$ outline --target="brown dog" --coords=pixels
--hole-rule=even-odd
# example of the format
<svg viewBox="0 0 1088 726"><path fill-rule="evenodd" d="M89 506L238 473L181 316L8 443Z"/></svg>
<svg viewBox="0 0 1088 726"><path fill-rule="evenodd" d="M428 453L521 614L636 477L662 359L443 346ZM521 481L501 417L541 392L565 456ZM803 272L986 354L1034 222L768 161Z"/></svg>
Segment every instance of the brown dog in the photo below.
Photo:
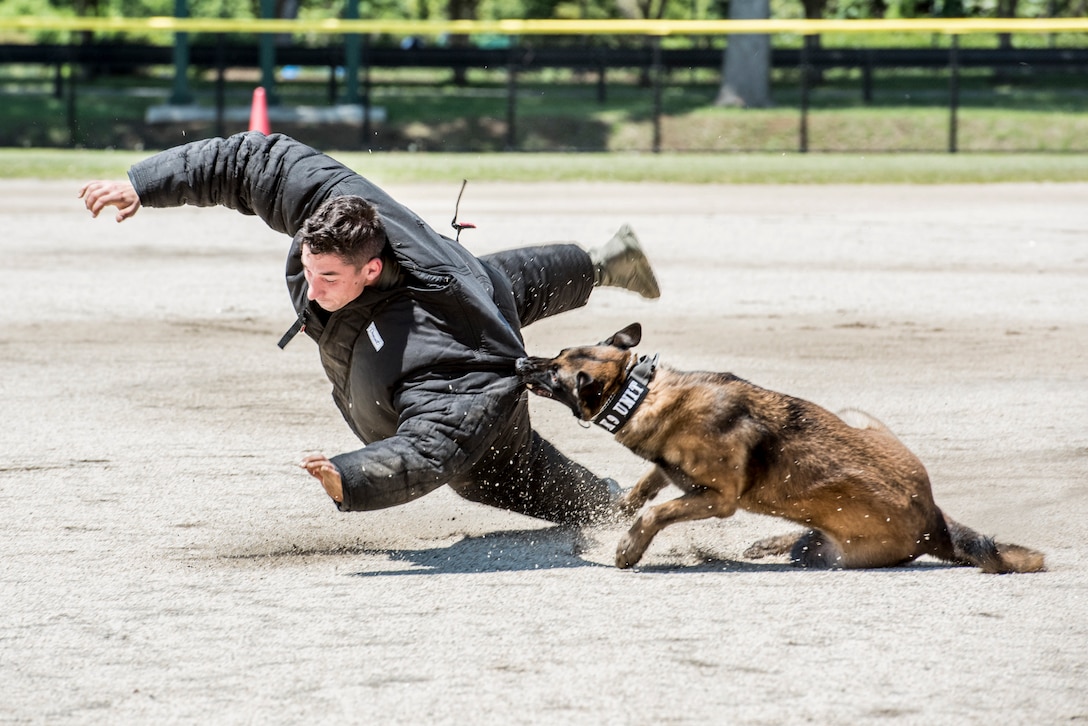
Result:
<svg viewBox="0 0 1088 726"><path fill-rule="evenodd" d="M845 412L841 418L808 401L766 390L728 373L680 372L630 351L641 339L641 326L635 322L598 345L565 349L554 359L526 358L516 361L518 375L532 393L567 404L579 419L594 421L615 434L616 440L655 465L621 500L621 510L632 515L671 482L685 492L682 496L647 509L617 545L616 566L626 569L638 563L657 532L676 522L732 515L738 507L756 513L783 517L808 528L806 532L761 540L744 553L750 557L789 553L793 562L802 567L867 568L900 565L927 554L946 561L974 565L992 573L1043 571L1044 555L1017 545L999 544L946 517L935 504L924 465L882 424L860 411Z"/></svg>

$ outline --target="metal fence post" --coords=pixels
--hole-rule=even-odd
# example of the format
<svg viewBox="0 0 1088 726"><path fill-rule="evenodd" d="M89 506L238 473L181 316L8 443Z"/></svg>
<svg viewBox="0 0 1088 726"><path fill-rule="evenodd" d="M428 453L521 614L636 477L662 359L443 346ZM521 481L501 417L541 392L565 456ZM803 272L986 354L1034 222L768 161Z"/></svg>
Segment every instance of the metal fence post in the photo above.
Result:
<svg viewBox="0 0 1088 726"><path fill-rule="evenodd" d="M652 149L653 153L661 152L662 136L662 100L663 68L661 50L661 36L655 36L651 39L652 49L652 67L651 71L653 88L653 130Z"/></svg>
<svg viewBox="0 0 1088 726"><path fill-rule="evenodd" d="M372 112L372 89L371 66L369 55L370 51L369 39L364 36L361 40L360 57L363 72L362 95L361 101L363 110L362 131L365 138L364 149L371 149L373 145Z"/></svg>
<svg viewBox="0 0 1088 726"><path fill-rule="evenodd" d="M74 148L80 145L81 141L78 128L77 109L76 86L78 73L77 48L74 34L69 41L68 50L69 57L67 66L68 72L65 101L66 115L69 137L69 145Z"/></svg>
<svg viewBox="0 0 1088 726"><path fill-rule="evenodd" d="M519 45L516 41L512 41L508 52L507 75L507 101L506 118L505 151L515 151L517 147L517 129L516 125L517 113L518 67L519 61L518 57Z"/></svg>
<svg viewBox="0 0 1088 726"><path fill-rule="evenodd" d="M607 86L606 82L607 66L607 49L598 43L596 47L597 65L597 80L596 89L597 103L604 104L607 99Z"/></svg>
<svg viewBox="0 0 1088 726"><path fill-rule="evenodd" d="M865 53L865 62L862 68L863 86L863 91L862 93L863 101L866 105L870 105L873 100L873 65L872 58L873 56L872 49L867 49Z"/></svg>
<svg viewBox="0 0 1088 726"><path fill-rule="evenodd" d="M800 113L799 136L799 152L808 153L808 117L810 72L809 57L809 45L807 41L807 36L803 36L800 54Z"/></svg>
<svg viewBox="0 0 1088 726"><path fill-rule="evenodd" d="M226 83L225 79L226 65L226 42L225 33L216 33L215 59L216 64L215 97L215 135L219 137L225 136L225 115L226 95L225 91Z"/></svg>
<svg viewBox="0 0 1088 726"><path fill-rule="evenodd" d="M956 153L958 145L958 117L959 95L959 35L952 35L949 53L950 76L949 81L950 107L948 153Z"/></svg>
<svg viewBox="0 0 1088 726"><path fill-rule="evenodd" d="M261 70L261 85L265 90L268 105L276 105L278 101L275 85L275 75L274 71L276 54L275 47L276 38L273 33L267 32L259 35L259 55ZM275 19L275 0L260 0L260 18L265 19Z"/></svg>
<svg viewBox="0 0 1088 726"><path fill-rule="evenodd" d="M350 34L344 37L344 94L343 103L348 104L359 104L359 84L358 75L360 66L361 38L358 34ZM345 20L359 20L359 0L346 0L343 13Z"/></svg>
<svg viewBox="0 0 1088 726"><path fill-rule="evenodd" d="M186 105L192 103L193 99L188 87L188 80L187 76L190 58L189 39L188 33L180 32L174 34L174 46L173 51L174 71L173 86L170 103L174 105ZM182 19L189 17L188 0L175 0L175 17Z"/></svg>
<svg viewBox="0 0 1088 726"><path fill-rule="evenodd" d="M327 65L328 69L327 92L329 105L337 105L339 97L339 80L337 76L337 68L344 68L330 47L330 56Z"/></svg>

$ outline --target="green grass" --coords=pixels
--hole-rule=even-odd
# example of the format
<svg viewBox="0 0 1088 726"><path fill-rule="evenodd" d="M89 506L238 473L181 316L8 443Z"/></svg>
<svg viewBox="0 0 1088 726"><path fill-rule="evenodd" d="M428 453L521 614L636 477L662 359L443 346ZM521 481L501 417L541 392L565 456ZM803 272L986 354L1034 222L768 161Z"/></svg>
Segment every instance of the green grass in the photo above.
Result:
<svg viewBox="0 0 1088 726"><path fill-rule="evenodd" d="M90 150L74 150L30 148L26 149L0 149L0 178L11 179L68 179L79 180L123 178L129 166L148 155L140 152L125 152Z"/></svg>
<svg viewBox="0 0 1088 726"><path fill-rule="evenodd" d="M1088 156L1053 154L844 154L807 153L697 155L670 153L563 154L489 153L481 154L331 152L340 160L381 184L457 180L526 182L545 181L758 184L830 184L1052 182L1088 182ZM128 166L148 155L140 152L0 149L0 177L12 179L28 178L86 180L94 178L123 179Z"/></svg>

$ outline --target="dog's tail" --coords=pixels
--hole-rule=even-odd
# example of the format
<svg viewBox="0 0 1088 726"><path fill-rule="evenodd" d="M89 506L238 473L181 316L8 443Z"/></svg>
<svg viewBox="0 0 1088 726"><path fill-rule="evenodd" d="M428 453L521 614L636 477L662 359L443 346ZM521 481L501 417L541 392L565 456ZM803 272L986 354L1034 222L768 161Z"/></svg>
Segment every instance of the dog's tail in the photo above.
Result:
<svg viewBox="0 0 1088 726"><path fill-rule="evenodd" d="M987 573L997 574L1038 572L1045 571L1045 559L1042 553L1022 546L995 542L992 538L984 536L944 515L954 550L954 557L957 562L977 566Z"/></svg>

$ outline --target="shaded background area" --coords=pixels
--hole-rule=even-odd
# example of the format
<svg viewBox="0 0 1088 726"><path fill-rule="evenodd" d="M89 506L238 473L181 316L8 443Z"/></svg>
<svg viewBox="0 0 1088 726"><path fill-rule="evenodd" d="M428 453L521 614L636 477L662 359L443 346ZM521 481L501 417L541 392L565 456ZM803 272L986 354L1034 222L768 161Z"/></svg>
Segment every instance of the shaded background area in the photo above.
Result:
<svg viewBox="0 0 1088 726"><path fill-rule="evenodd" d="M702 37L669 39L664 49L644 38L522 39L516 48L440 47L367 47L367 67L348 98L342 47L281 47L270 99L287 119L273 119L273 127L319 148L461 152L526 151L830 152L1088 152L1087 52L1082 36L1017 35L1017 47L992 47L992 36L967 36L961 41L935 36L881 34L878 38L827 37L803 53L778 35L769 70L771 105L759 108L722 107L715 102L721 87L722 40ZM206 37L197 35L181 103L170 48L118 42L64 45L0 45L0 146L158 149L196 138L246 130L253 89L263 83L256 47L231 43L220 51ZM363 122L361 107L371 108L371 120ZM336 111L355 110L351 123ZM879 45L910 41L911 47Z"/></svg>

